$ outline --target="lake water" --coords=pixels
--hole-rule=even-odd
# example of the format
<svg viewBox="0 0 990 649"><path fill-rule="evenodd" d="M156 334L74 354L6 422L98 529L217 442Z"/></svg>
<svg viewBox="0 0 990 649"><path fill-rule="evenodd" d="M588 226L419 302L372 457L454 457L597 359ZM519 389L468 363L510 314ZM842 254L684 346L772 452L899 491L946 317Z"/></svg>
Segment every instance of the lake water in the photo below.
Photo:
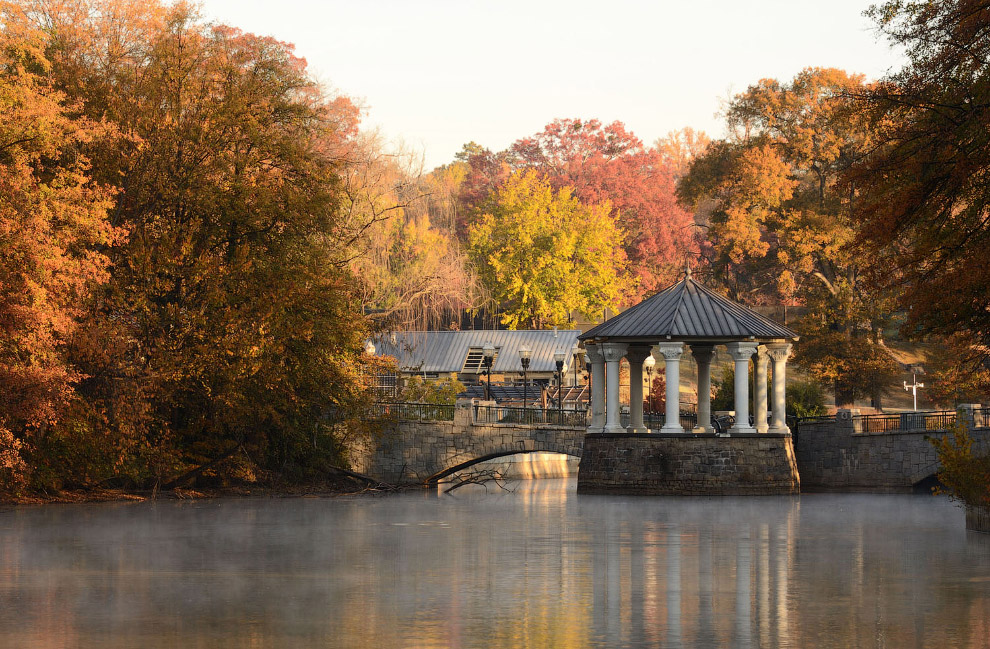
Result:
<svg viewBox="0 0 990 649"><path fill-rule="evenodd" d="M4 508L0 513L0 648L123 647L345 647L350 648L417 647L542 648L627 647L990 648L990 536L965 531L963 511L943 498L893 495L813 495L755 498L673 498L577 496L573 479L516 482L512 493L466 486L445 497L420 493L383 497L252 499Z"/></svg>

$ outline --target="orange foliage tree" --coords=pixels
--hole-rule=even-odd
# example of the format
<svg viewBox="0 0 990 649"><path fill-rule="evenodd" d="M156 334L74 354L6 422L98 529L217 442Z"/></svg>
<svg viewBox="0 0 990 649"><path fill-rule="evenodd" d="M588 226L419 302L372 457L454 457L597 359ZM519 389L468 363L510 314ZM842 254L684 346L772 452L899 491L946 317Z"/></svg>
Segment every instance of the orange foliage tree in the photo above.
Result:
<svg viewBox="0 0 990 649"><path fill-rule="evenodd" d="M848 95L865 90L863 77L839 70L814 68L803 71L788 83L766 78L735 97L726 110L731 136L710 145L705 154L694 160L679 186L680 197L691 206L707 201L712 207L709 234L713 256L709 270L734 298L750 302L798 302L810 307L810 314L800 326L799 360L822 381L833 385L840 405L862 396L877 398L898 369L882 342L882 330L889 320L891 308L889 296L868 286L862 279L872 261L857 254L851 246L857 231L852 215L854 196L842 182L844 172L872 145L872 129Z"/></svg>
<svg viewBox="0 0 990 649"><path fill-rule="evenodd" d="M49 157L31 168L28 152L5 165L4 218L19 225L25 239L48 241L29 256L25 244L3 249L22 264L4 263L12 287L38 289L50 302L36 319L12 297L7 311L27 342L40 350L63 347L71 366L65 370L41 355L37 393L50 403L71 401L70 413L35 446L30 460L36 487L179 484L189 477L244 478L302 475L324 461L340 461L343 452L326 416L360 412L366 400L370 360L361 352L367 324L355 307L354 282L347 265L367 222L342 209L344 160L357 130L358 110L345 98L326 95L287 44L200 21L190 5L133 1L98 3L71 0L37 3L25 0L4 5L4 36L15 43L29 43L40 85L38 104L22 123L57 133L60 115L71 115L61 146L45 151L34 132L6 134L8 159L28 144ZM11 94L32 90L26 76L17 77L25 55L5 66ZM44 407L22 419L52 419ZM72 399L65 398L63 387L77 380Z"/></svg>
<svg viewBox="0 0 990 649"><path fill-rule="evenodd" d="M46 75L51 65L44 53L44 36L30 25L8 26L0 32L0 170L0 493L17 491L27 484L29 466L25 460L66 412L81 374L67 359L67 345L85 314L84 304L94 287L108 280L106 252L120 237L106 218L112 195L111 188L91 182L88 160L80 151L87 141L106 129L93 121L73 119L64 94L52 87ZM0 2L0 15L9 16L19 8Z"/></svg>

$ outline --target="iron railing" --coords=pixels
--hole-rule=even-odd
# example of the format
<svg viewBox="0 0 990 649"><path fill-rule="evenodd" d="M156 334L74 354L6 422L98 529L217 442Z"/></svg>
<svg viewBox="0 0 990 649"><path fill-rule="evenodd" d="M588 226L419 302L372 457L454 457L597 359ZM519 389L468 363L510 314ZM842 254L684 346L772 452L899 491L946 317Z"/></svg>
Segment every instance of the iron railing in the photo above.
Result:
<svg viewBox="0 0 990 649"><path fill-rule="evenodd" d="M376 418L395 418L401 421L453 421L455 406L443 404L413 403L382 403L372 405L372 416Z"/></svg>
<svg viewBox="0 0 990 649"><path fill-rule="evenodd" d="M898 414L870 415L859 415L854 417L855 422L854 426L862 433L881 433L899 431L937 431L950 429L955 425L956 415L955 411L939 411L935 412L907 412Z"/></svg>
<svg viewBox="0 0 990 649"><path fill-rule="evenodd" d="M974 408L973 410L974 426L978 428L990 428L990 408Z"/></svg>
<svg viewBox="0 0 990 649"><path fill-rule="evenodd" d="M587 427L588 415L585 410L565 410L493 406L475 406L474 422L485 424L553 425L576 427Z"/></svg>
<svg viewBox="0 0 990 649"><path fill-rule="evenodd" d="M665 413L644 413L643 418L645 427L651 430L659 430L665 424L666 420ZM697 424L697 414L693 412L680 412L680 422L682 428L693 429ZM622 412L620 415L620 423L624 428L630 425L630 412Z"/></svg>

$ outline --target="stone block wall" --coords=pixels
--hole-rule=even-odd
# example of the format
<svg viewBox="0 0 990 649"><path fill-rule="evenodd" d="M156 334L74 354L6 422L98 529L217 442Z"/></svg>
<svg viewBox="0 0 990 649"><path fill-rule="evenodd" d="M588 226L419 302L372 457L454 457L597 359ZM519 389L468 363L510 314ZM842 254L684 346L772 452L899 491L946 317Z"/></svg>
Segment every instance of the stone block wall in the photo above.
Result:
<svg viewBox="0 0 990 649"><path fill-rule="evenodd" d="M990 534L990 507L986 506L982 507L972 506L966 506L966 528L973 531Z"/></svg>
<svg viewBox="0 0 990 649"><path fill-rule="evenodd" d="M800 481L790 435L768 434L734 435L730 437L720 437L713 434L651 435L594 433L586 436L578 478L578 493L657 495L775 495L800 493Z"/></svg>
<svg viewBox="0 0 990 649"><path fill-rule="evenodd" d="M952 434L944 431L894 431L865 433L857 431L854 418L838 417L833 421L826 420L801 424L796 434L795 449L803 490L808 491L843 491L908 492L918 483L935 474L938 468L937 455L928 438ZM990 429L972 429L976 449L990 450Z"/></svg>
<svg viewBox="0 0 990 649"><path fill-rule="evenodd" d="M538 427L508 424L492 424L474 423L472 416L472 405L458 403L453 422L433 421L401 421L384 430L380 435L353 446L350 459L352 469L388 483L399 484L424 482L482 461L517 453L540 452L556 452L577 457L581 455L585 429L546 425Z"/></svg>

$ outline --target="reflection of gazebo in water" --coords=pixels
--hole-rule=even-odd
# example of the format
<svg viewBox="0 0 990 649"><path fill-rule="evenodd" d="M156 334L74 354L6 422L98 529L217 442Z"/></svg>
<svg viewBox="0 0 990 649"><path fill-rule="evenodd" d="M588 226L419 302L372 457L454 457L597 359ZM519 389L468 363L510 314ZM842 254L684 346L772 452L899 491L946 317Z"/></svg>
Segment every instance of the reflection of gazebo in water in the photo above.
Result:
<svg viewBox="0 0 990 649"><path fill-rule="evenodd" d="M798 338L793 331L709 290L694 280L689 270L683 280L581 335L592 367L592 421L588 433L647 433L643 418L643 363L656 345L666 361L666 422L659 432L684 434L679 417L679 362L687 343L698 367L698 426L695 433L712 433L710 408L711 362L715 345L724 345L735 362L735 423L728 434L759 433L789 434L785 421L785 367L792 341ZM630 365L630 423L628 430L621 427L619 415L619 363L624 356ZM754 426L749 424L749 361L755 358ZM772 422L767 423L767 372L769 359L773 360L772 383Z"/></svg>

